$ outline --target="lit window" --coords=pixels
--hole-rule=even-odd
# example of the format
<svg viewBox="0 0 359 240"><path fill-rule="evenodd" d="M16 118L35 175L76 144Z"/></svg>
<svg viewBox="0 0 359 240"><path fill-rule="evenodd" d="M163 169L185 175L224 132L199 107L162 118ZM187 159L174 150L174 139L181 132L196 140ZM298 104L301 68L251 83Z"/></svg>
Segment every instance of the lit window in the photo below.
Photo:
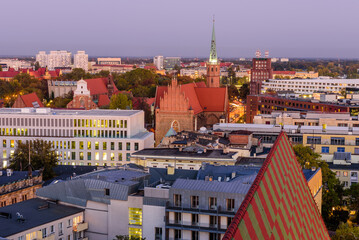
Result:
<svg viewBox="0 0 359 240"><path fill-rule="evenodd" d="M132 225L142 225L142 209L140 208L129 208L129 224Z"/></svg>
<svg viewBox="0 0 359 240"><path fill-rule="evenodd" d="M129 236L131 239L134 238L136 239L137 238L141 239L142 237L142 229L138 228L131 228L130 226L129 231Z"/></svg>

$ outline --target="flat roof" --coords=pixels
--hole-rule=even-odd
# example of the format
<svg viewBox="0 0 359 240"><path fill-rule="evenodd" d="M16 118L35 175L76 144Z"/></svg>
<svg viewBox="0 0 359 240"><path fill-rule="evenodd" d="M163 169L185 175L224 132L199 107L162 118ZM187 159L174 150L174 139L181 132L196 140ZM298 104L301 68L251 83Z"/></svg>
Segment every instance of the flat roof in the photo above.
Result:
<svg viewBox="0 0 359 240"><path fill-rule="evenodd" d="M0 171L1 172L2 172L2 176L0 176L0 186L5 185L16 182L22 180L24 180L28 178L28 171L13 171L11 175L12 176L7 176L7 173L4 169L3 171ZM33 177L38 176L40 175L39 171L33 171L32 174Z"/></svg>
<svg viewBox="0 0 359 240"><path fill-rule="evenodd" d="M76 116L131 116L136 114L140 112L142 112L142 110L123 110L101 109L84 110L78 109L62 109L42 108L0 108L0 115L16 114L23 115L52 115L69 116L67 115Z"/></svg>
<svg viewBox="0 0 359 240"><path fill-rule="evenodd" d="M60 204L51 203L44 200L38 198L34 198L29 200L7 206L0 209L0 213L3 217L0 217L0 237L9 237L15 234L55 221L84 211L84 209L73 207L68 206ZM18 221L17 212L23 217L24 221ZM4 217L8 214L12 214L8 218Z"/></svg>

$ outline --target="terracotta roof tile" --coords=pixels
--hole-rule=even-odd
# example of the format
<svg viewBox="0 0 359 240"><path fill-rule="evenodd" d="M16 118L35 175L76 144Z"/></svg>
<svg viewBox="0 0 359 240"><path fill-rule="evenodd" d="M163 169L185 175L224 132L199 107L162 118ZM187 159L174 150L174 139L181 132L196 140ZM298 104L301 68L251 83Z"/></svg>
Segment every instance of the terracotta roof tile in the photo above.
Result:
<svg viewBox="0 0 359 240"><path fill-rule="evenodd" d="M206 112L206 111L211 112L222 112L226 110L226 99L227 97L226 92L226 88L195 88L196 94L202 109Z"/></svg>
<svg viewBox="0 0 359 240"><path fill-rule="evenodd" d="M35 92L32 93L20 96L26 107L37 107L32 103L37 102L38 106L40 107L44 107L43 103L41 101Z"/></svg>
<svg viewBox="0 0 359 240"><path fill-rule="evenodd" d="M105 106L109 105L110 104L110 100L108 96L106 95L101 95L99 96L98 105L97 103L98 107Z"/></svg>

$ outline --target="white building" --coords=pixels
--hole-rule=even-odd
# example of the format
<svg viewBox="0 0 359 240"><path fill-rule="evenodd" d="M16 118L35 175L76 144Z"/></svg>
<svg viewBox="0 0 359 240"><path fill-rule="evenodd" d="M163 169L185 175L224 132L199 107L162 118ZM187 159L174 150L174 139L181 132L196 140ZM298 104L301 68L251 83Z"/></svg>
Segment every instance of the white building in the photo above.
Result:
<svg viewBox="0 0 359 240"><path fill-rule="evenodd" d="M206 76L207 72L207 69L205 68L182 68L180 71L180 75L183 76L188 76L192 78L197 78L201 77Z"/></svg>
<svg viewBox="0 0 359 240"><path fill-rule="evenodd" d="M79 51L75 54L74 55L74 68L81 68L87 72L88 70L88 54L85 53L85 51Z"/></svg>
<svg viewBox="0 0 359 240"><path fill-rule="evenodd" d="M9 109L3 108L0 111L0 133L3 142L0 147L2 152L1 158L3 161L3 166L7 166L10 155L14 153L18 139L22 141L40 139L51 142L56 150L60 164L69 165L85 165L112 166L121 165L130 161L130 154L136 151L154 146L154 138L153 133L147 132L144 126L144 112L136 110L58 110L47 108L37 108Z"/></svg>
<svg viewBox="0 0 359 240"><path fill-rule="evenodd" d="M85 232L88 227L88 223L84 222L84 209L75 207L68 206L56 203L55 201L50 202L37 198L36 198L7 206L1 208L0 219L0 239L23 240L31 240L35 239L52 240L69 239L71 240L88 239Z"/></svg>
<svg viewBox="0 0 359 240"><path fill-rule="evenodd" d="M63 50L59 50L57 51L52 51L48 54L47 55L45 51L40 51L36 56L36 61L39 62L40 66L42 67L46 67L46 66L51 70L55 69L57 67L69 67L71 64L71 52L70 52Z"/></svg>
<svg viewBox="0 0 359 240"><path fill-rule="evenodd" d="M38 64L42 67L46 67L48 63L48 56L45 51L39 51L39 52L36 56L36 61L40 63Z"/></svg>
<svg viewBox="0 0 359 240"><path fill-rule="evenodd" d="M294 91L295 93L306 94L311 94L315 92L329 92L340 93L340 91L348 87L352 87L359 88L359 79L334 79L327 77L320 77L313 79L270 79L262 83L262 91L266 92L265 91L270 89L276 91Z"/></svg>
<svg viewBox="0 0 359 240"><path fill-rule="evenodd" d="M121 58L113 58L107 57L109 58L97 58L97 63L100 65L121 65Z"/></svg>
<svg viewBox="0 0 359 240"><path fill-rule="evenodd" d="M164 57L162 56L156 56L153 58L153 62L155 66L156 66L158 70L162 70L164 67Z"/></svg>

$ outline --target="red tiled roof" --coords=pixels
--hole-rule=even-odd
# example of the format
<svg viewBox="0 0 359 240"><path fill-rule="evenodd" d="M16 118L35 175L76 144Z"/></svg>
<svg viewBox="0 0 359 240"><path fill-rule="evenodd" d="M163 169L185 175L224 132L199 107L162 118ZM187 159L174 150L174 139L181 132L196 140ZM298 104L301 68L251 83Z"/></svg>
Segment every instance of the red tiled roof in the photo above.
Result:
<svg viewBox="0 0 359 240"><path fill-rule="evenodd" d="M109 95L101 95L99 96L98 105L97 103L98 107L105 106L109 105L110 104L110 100L108 96Z"/></svg>
<svg viewBox="0 0 359 240"><path fill-rule="evenodd" d="M148 70L153 69L153 70L157 70L156 66L144 66L144 69Z"/></svg>
<svg viewBox="0 0 359 240"><path fill-rule="evenodd" d="M53 70L55 71L48 71L51 77L58 77L59 75L59 71L57 70Z"/></svg>
<svg viewBox="0 0 359 240"><path fill-rule="evenodd" d="M181 90L189 100L189 105L193 110L195 114L205 111L225 111L226 109L225 103L226 97L226 88L207 88L204 82L199 82L195 83L190 83L181 85ZM164 96L164 92L167 91L167 86L158 86L157 88L155 100L155 106L159 108L160 98ZM206 109L203 108L206 107Z"/></svg>
<svg viewBox="0 0 359 240"><path fill-rule="evenodd" d="M12 78L19 74L21 72L15 71L0 71L0 78Z"/></svg>
<svg viewBox="0 0 359 240"><path fill-rule="evenodd" d="M320 213L312 195L301 167L297 160L291 145L285 132L282 132L277 139L258 174L224 236L222 240L258 239L330 239L329 235Z"/></svg>
<svg viewBox="0 0 359 240"><path fill-rule="evenodd" d="M295 75L296 72L294 71L273 71L273 74L282 75L280 74L287 75Z"/></svg>
<svg viewBox="0 0 359 240"><path fill-rule="evenodd" d="M32 93L20 96L26 107L34 107L33 103L36 102L38 103L39 107L44 107L43 103L41 101L35 92Z"/></svg>
<svg viewBox="0 0 359 240"><path fill-rule="evenodd" d="M155 102L155 98L146 98L146 103L150 106Z"/></svg>
<svg viewBox="0 0 359 240"><path fill-rule="evenodd" d="M227 97L226 92L227 94L226 88L195 88L196 94L201 106L203 110L203 111L214 112L222 112L226 110L226 99Z"/></svg>
<svg viewBox="0 0 359 240"><path fill-rule="evenodd" d="M108 91L107 86L105 82L107 81L107 78L96 78L94 79L85 79L85 80L87 83L87 87L90 92L91 95L108 94Z"/></svg>

